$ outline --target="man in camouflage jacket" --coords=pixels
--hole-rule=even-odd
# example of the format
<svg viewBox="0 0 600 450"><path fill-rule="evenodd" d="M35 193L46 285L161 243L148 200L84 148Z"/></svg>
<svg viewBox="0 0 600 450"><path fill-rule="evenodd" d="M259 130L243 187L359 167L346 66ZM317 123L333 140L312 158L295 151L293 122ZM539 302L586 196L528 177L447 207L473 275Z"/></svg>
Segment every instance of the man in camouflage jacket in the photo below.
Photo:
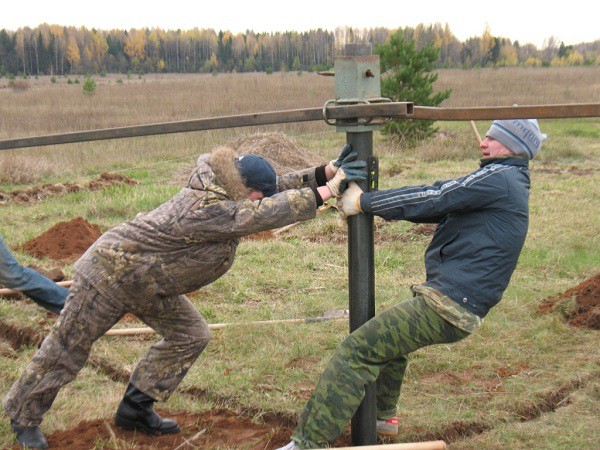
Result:
<svg viewBox="0 0 600 450"><path fill-rule="evenodd" d="M174 420L160 418L152 409L153 401L164 401L169 398L209 341L210 333L206 321L184 294L211 283L227 272L233 263L239 239L243 236L313 218L319 205L333 194L339 195L348 180L365 178L366 172L356 159L356 154L346 145L338 159L325 166L294 172L277 178L270 163L256 155L237 156L232 149L224 147L200 156L187 185L171 199L149 213L142 214L106 232L75 264L73 284L65 307L54 328L4 399L4 406L20 445L31 448L47 448L47 443L39 427L44 414L51 406L61 387L73 380L88 358L92 344L129 312L135 315L164 338L153 345L137 365L116 414L115 422L123 428L140 430L150 434L176 433L180 430Z"/></svg>
<svg viewBox="0 0 600 450"><path fill-rule="evenodd" d="M381 191L364 192L352 182L338 202L339 213L345 217L363 212L373 214L388 220L405 220L418 223L438 223L437 229L425 255L427 278L423 284L412 287L413 297L380 313L352 333L336 350L300 417L297 428L285 450L328 447L334 443L361 403L367 385L376 382L377 431L382 435L398 435L397 405L409 354L425 346L460 341L480 327L489 310L499 302L514 270L527 233L528 223L529 177L528 162L536 156L546 136L540 132L536 119L495 120L480 146L483 156L479 170L454 180L440 181L432 185L410 186Z"/></svg>

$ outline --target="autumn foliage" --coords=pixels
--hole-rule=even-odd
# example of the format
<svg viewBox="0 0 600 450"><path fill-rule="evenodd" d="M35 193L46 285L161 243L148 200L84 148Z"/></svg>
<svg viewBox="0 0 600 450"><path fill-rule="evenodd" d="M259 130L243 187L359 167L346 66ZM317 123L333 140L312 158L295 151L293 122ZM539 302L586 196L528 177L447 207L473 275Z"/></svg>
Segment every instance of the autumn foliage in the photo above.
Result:
<svg viewBox="0 0 600 450"><path fill-rule="evenodd" d="M319 70L332 67L336 48L336 32L321 29L299 32L258 33L251 31L234 34L228 31L216 31L212 29L168 30L153 28L122 30L102 30L43 24L34 28L26 27L13 31L0 29L0 76L10 74L35 75L69 75L106 72L119 73L141 73L256 72ZM460 42L452 33L448 26L437 25L421 25L394 30L379 28L360 31L374 46L386 44L393 33L399 33L408 41L414 42L416 50L430 46L440 50L435 64L436 68L562 65L598 64L600 60L599 42L567 46L550 37L542 49L537 49L533 44L514 42L507 38L493 36L487 29L479 36Z"/></svg>

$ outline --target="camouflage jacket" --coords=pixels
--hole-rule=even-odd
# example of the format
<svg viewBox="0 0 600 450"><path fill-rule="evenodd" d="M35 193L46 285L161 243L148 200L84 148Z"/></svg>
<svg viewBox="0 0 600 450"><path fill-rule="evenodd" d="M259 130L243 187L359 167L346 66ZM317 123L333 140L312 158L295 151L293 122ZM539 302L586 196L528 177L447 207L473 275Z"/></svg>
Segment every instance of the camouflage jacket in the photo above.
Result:
<svg viewBox="0 0 600 450"><path fill-rule="evenodd" d="M106 296L124 295L146 299L156 296L169 296L188 293L212 282L227 272L232 265L240 237L313 218L316 214L317 202L313 189L317 187L314 168L291 173L278 177L278 194L255 202L250 200L234 160L237 155L231 148L221 147L211 153L200 156L186 186L168 201L149 213L137 215L133 220L125 222L103 234L75 264L75 275L84 277Z"/></svg>

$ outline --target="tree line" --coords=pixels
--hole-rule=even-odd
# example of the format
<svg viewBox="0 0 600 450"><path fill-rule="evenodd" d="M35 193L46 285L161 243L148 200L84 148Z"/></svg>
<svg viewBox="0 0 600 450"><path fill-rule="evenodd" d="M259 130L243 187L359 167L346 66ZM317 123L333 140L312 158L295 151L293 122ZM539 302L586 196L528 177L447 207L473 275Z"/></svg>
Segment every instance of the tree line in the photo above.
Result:
<svg viewBox="0 0 600 450"><path fill-rule="evenodd" d="M333 32L320 29L303 32L256 33L250 30L238 34L210 29L168 30L157 29L102 30L43 24L34 28L24 27L16 31L0 30L0 76L15 75L71 75L91 73L160 73L312 71L332 68L339 35L360 35L362 41L372 42L375 47L385 44L392 34L399 32L418 49L430 46L440 49L435 68L466 68L498 66L600 65L600 40L568 47L553 37L547 39L542 50L529 43L523 44L506 38L493 36L488 28L479 36L460 42L453 34L448 25L436 24L396 29L376 28L365 30L339 29Z"/></svg>

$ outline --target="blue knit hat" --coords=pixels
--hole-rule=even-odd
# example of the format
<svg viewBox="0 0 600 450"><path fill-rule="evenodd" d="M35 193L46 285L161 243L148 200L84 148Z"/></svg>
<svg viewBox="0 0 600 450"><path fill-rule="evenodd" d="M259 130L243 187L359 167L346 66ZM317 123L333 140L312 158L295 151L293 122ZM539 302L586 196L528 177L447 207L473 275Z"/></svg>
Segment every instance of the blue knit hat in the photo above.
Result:
<svg viewBox="0 0 600 450"><path fill-rule="evenodd" d="M271 164L266 159L254 154L242 155L236 159L236 163L244 181L245 186L262 192L266 198L275 194L277 188L276 173Z"/></svg>
<svg viewBox="0 0 600 450"><path fill-rule="evenodd" d="M498 141L511 151L518 155L523 155L530 159L534 159L539 151L543 142L547 139L547 135L541 133L538 123L536 119L512 119L508 120L495 120L486 135Z"/></svg>

